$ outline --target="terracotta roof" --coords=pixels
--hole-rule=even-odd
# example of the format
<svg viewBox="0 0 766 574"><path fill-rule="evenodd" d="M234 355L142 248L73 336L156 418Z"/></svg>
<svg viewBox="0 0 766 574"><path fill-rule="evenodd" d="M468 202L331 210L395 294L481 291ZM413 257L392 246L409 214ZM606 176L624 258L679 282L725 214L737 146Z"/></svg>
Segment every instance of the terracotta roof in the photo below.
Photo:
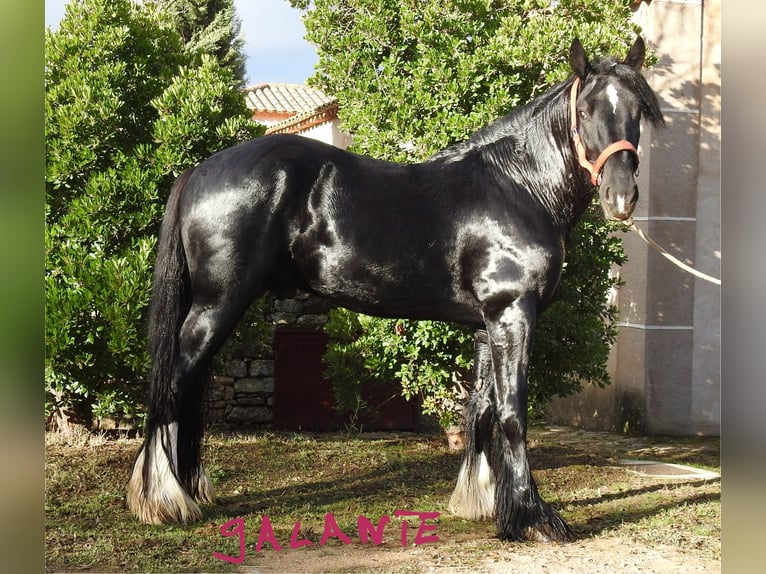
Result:
<svg viewBox="0 0 766 574"><path fill-rule="evenodd" d="M301 133L315 126L331 121L337 117L338 103L336 98L325 95L321 90L300 84L272 83L264 83L245 88L244 91L247 107L253 111L253 119L267 126L266 133Z"/></svg>
<svg viewBox="0 0 766 574"><path fill-rule="evenodd" d="M300 115L317 111L335 102L335 98L325 95L321 90L300 84L272 83L262 83L244 89L247 106L255 112L269 112L281 114Z"/></svg>
<svg viewBox="0 0 766 574"><path fill-rule="evenodd" d="M313 111L292 116L285 120L269 126L266 130L265 134L278 133L302 133L314 127L331 121L337 117L338 105L336 101L325 105Z"/></svg>

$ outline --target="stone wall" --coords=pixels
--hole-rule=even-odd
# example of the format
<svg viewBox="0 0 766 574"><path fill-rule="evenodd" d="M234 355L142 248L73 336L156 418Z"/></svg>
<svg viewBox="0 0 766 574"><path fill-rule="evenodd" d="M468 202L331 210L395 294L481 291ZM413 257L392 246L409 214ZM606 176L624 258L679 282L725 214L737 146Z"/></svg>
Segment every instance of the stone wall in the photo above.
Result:
<svg viewBox="0 0 766 574"><path fill-rule="evenodd" d="M238 328L218 355L214 369L207 407L208 423L219 428L230 428L246 426L269 427L273 421L275 374L275 359L270 336L254 336L247 328ZM243 321L261 321L268 325L272 335L274 329L286 328L321 329L326 322L331 305L323 300L305 293L300 293L292 299L280 300L267 298L262 312L249 313Z"/></svg>

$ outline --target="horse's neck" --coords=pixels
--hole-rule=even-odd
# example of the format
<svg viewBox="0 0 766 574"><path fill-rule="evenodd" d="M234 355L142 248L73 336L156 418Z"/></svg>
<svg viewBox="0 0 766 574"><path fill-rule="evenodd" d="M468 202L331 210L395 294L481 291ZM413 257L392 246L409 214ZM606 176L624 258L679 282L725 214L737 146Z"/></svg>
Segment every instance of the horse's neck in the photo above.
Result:
<svg viewBox="0 0 766 574"><path fill-rule="evenodd" d="M570 137L570 122L567 111L568 101L564 90L541 107L537 106L535 101L521 109L519 113L507 116L505 125L498 126L497 134L501 137L483 144L483 154L493 170L499 170L495 178L499 182L505 181L510 193L528 193L549 215L556 226L568 233L577 223L589 205L593 192L577 163Z"/></svg>

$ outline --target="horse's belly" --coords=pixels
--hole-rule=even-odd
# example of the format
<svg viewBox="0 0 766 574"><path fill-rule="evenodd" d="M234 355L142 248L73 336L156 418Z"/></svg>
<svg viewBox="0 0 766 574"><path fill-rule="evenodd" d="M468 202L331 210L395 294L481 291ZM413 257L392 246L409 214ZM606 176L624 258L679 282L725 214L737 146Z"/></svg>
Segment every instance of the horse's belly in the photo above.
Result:
<svg viewBox="0 0 766 574"><path fill-rule="evenodd" d="M479 309L455 290L455 282L447 269L438 262L403 252L396 258L377 258L373 261L362 256L337 254L320 250L309 260L299 265L308 284L315 293L341 306L370 315L384 317L441 320L471 324L481 321Z"/></svg>

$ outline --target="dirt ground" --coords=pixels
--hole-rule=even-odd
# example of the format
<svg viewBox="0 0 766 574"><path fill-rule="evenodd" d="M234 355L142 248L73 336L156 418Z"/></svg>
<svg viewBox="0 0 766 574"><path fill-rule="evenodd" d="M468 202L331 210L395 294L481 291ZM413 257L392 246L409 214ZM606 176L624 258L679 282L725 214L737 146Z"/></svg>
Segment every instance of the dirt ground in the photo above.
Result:
<svg viewBox="0 0 766 574"><path fill-rule="evenodd" d="M495 538L489 527L486 536L464 535L457 537L443 537L436 543L404 547L393 544L374 546L354 540L348 545L341 544L262 553L254 560L255 564L241 570L246 574L303 572L308 573L347 572L377 574L388 572L399 574L457 573L592 574L636 573L643 574L693 573L697 572L716 573L721 571L720 559L701 557L694 549L664 544L648 544L632 539L629 532L612 531L580 536L576 541L566 544L505 543ZM530 430L530 444L554 442L563 446L575 446L584 451L613 460L617 454L622 458L649 460L683 460L692 449L687 443L591 432L580 430L548 426ZM655 487L679 482L670 476L647 476L646 483Z"/></svg>
<svg viewBox="0 0 766 574"><path fill-rule="evenodd" d="M536 544L502 543L497 540L459 541L444 540L435 545L403 548L372 547L352 544L345 547L289 550L266 555L262 558L263 564L241 570L248 574L265 573L387 572L406 573L458 573L495 574L506 573L543 574L656 574L715 573L721 571L720 561L702 559L680 552L672 547L651 548L618 538L592 538L567 544ZM464 564L455 565L445 564L445 556L454 557L453 549L458 544L462 553L470 552L473 545L477 549L488 547L479 561L473 559Z"/></svg>

